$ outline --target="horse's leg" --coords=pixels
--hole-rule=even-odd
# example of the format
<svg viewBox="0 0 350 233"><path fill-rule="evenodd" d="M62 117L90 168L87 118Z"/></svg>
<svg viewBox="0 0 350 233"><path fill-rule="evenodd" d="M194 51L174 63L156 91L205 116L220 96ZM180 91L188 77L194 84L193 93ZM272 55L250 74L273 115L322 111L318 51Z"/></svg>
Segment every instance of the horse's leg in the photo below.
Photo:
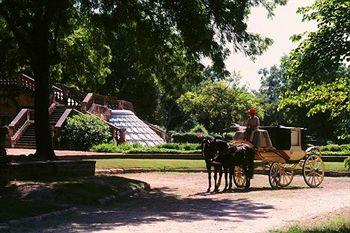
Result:
<svg viewBox="0 0 350 233"><path fill-rule="evenodd" d="M206 165L208 177L208 187L207 192L210 192L211 186L211 165L209 164Z"/></svg>
<svg viewBox="0 0 350 233"><path fill-rule="evenodd" d="M218 170L216 165L214 165L214 177L215 187L214 192L217 192L219 189L219 182L221 182L217 180L217 178Z"/></svg>
<svg viewBox="0 0 350 233"><path fill-rule="evenodd" d="M244 165L244 173L246 177L246 179L245 190L248 191L250 186L250 183L251 175L247 165Z"/></svg>
<svg viewBox="0 0 350 233"><path fill-rule="evenodd" d="M228 168L226 167L224 167L225 181L225 186L224 191L226 191L228 186Z"/></svg>
<svg viewBox="0 0 350 233"><path fill-rule="evenodd" d="M233 172L234 171L233 166L230 166L229 171L229 190L232 190L232 186Z"/></svg>
<svg viewBox="0 0 350 233"><path fill-rule="evenodd" d="M221 184L223 171L222 170L222 165L218 165L217 169L219 174L219 178L217 187L219 190L219 188Z"/></svg>

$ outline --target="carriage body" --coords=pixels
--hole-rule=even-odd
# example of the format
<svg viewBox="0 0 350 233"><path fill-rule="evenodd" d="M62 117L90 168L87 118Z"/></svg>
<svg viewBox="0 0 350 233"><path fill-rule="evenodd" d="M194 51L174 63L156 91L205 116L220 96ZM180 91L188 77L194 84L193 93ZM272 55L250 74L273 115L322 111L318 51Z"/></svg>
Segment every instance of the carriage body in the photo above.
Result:
<svg viewBox="0 0 350 233"><path fill-rule="evenodd" d="M317 187L322 183L324 175L324 166L319 148L314 147L306 149L305 136L305 129L298 127L270 126L262 126L257 130L253 131L249 141L245 140L245 131L237 131L231 144L238 144L242 143L250 145L255 151L255 159L259 165L263 164L263 168L268 168L268 171L270 184L273 188L289 186L294 176L294 171L298 165L301 167L305 182L311 187Z"/></svg>
<svg viewBox="0 0 350 233"><path fill-rule="evenodd" d="M305 146L305 136L301 133L304 129L296 127L272 126L264 126L259 129L253 132L250 139L250 142L244 140L245 131L240 131L236 132L233 143L247 143L254 147L256 152L255 156L255 160L261 160L271 162L289 163L296 162L300 161L306 155Z"/></svg>

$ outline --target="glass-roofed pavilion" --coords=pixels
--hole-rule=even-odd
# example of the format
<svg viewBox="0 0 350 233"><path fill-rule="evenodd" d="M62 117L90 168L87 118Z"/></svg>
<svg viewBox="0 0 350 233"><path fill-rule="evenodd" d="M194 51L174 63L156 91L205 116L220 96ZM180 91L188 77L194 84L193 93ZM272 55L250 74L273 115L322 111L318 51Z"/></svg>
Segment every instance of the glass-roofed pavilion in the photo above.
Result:
<svg viewBox="0 0 350 233"><path fill-rule="evenodd" d="M165 143L165 141L159 136L144 122L135 115L132 111L128 110L112 110L112 114L109 120L112 124L119 128L126 128L126 143L138 143L145 146L153 146Z"/></svg>

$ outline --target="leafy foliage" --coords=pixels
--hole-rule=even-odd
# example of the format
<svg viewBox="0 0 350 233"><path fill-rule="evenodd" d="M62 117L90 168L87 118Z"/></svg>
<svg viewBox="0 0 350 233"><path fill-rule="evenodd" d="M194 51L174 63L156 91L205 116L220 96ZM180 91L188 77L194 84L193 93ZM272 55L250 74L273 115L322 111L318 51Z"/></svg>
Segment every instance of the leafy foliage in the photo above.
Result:
<svg viewBox="0 0 350 233"><path fill-rule="evenodd" d="M305 20L317 20L318 26L316 31L305 34L305 36L299 35L294 36L293 39L301 41L298 48L291 52L288 58L281 61L284 68L284 76L283 100L279 104L279 109L299 109L299 114L303 112L314 122L328 122L327 127L321 126L325 140L334 134L340 140L346 141L350 140L349 128L350 98L349 79L350 81L350 70L346 63L350 61L349 44L349 32L350 18L349 14L350 6L348 1L338 0L324 1L320 0L316 0L313 5L300 9L299 12L303 14Z"/></svg>
<svg viewBox="0 0 350 233"><path fill-rule="evenodd" d="M172 142L177 143L200 143L202 140L203 139L196 134L197 133L192 132L189 132L185 133L174 133L171 135L172 141Z"/></svg>
<svg viewBox="0 0 350 233"><path fill-rule="evenodd" d="M115 1L71 0L49 1L25 0L2 0L0 4L0 17L14 37L17 47L22 49L24 60L28 60L35 79L37 94L35 99L37 154L44 159L54 159L54 154L51 141L48 114L49 85L50 73L55 71L57 79L76 86L82 85L83 90L96 90L102 94L118 92L118 97L124 99L132 97L131 86L124 85L132 80L140 86L144 83L149 84L150 90L161 89L160 95L156 94L147 100L143 94L134 99L136 110L141 109L142 114L146 115L156 110L160 113L160 97L166 105L163 120L169 123L175 100L191 86L201 81L200 74L202 67L200 63L201 58L208 57L213 61L213 69L218 73L224 73L225 69L224 60L229 54L228 46L249 56L253 57L262 53L272 41L257 34L248 32L246 20L252 6L264 6L270 14L276 5L285 4L286 0L203 1L191 1L185 0L175 1ZM153 109L145 108L149 100ZM140 85L139 76L144 78Z"/></svg>
<svg viewBox="0 0 350 233"><path fill-rule="evenodd" d="M115 144L109 143L103 143L101 144L93 146L90 150L92 151L99 152L133 153L169 153L174 154L179 153L177 154L190 153L198 153L200 149L200 144L186 143L172 143L164 144L153 147L146 147L139 144L121 144L117 146Z"/></svg>
<svg viewBox="0 0 350 233"><path fill-rule="evenodd" d="M117 147L116 143L100 143L102 144L93 145L90 149L90 151L96 152L100 152L111 153L117 152Z"/></svg>
<svg viewBox="0 0 350 233"><path fill-rule="evenodd" d="M246 114L247 109L253 107L258 109L258 115L262 118L262 108L258 108L259 102L255 96L244 89L237 87L237 83L228 84L223 81L214 82L210 81L206 81L192 91L187 92L180 97L177 101L184 111L190 118L194 118L198 122L204 125L206 129L212 132L223 132L232 130L232 124L236 122L242 121L246 118L247 112Z"/></svg>
<svg viewBox="0 0 350 233"><path fill-rule="evenodd" d="M89 149L94 145L102 143L106 143L112 140L112 135L110 131L109 126L103 122L97 117L86 114L79 114L68 118L66 126L63 128L62 133L61 139L62 143L65 147L77 149Z"/></svg>
<svg viewBox="0 0 350 233"><path fill-rule="evenodd" d="M208 132L205 127L201 124L199 124L195 125L192 129L191 128L189 132L194 133L201 132L204 134L202 135L207 135L208 133Z"/></svg>
<svg viewBox="0 0 350 233"><path fill-rule="evenodd" d="M323 151L346 151L350 152L350 144L345 144L341 145L335 144L329 144L331 145L322 146L321 149Z"/></svg>
<svg viewBox="0 0 350 233"><path fill-rule="evenodd" d="M111 72L109 65L112 59L111 49L104 43L102 30L85 25L82 25L75 29L70 36L62 38L60 41L60 46L59 50L61 58L61 63L51 67L51 74L52 78L56 79L56 82L63 83L70 86L75 86L85 92L96 92L99 88L99 86L104 84L106 78Z"/></svg>
<svg viewBox="0 0 350 233"><path fill-rule="evenodd" d="M344 161L345 166L349 171L350 169L350 157L346 158Z"/></svg>

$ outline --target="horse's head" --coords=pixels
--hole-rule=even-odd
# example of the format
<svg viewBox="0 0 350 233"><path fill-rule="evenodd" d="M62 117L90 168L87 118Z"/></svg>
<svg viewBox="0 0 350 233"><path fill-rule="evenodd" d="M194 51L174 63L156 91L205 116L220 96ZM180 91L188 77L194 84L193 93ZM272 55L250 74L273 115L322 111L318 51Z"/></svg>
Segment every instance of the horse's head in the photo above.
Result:
<svg viewBox="0 0 350 233"><path fill-rule="evenodd" d="M203 157L207 160L213 159L215 157L216 153L216 145L215 138L210 136L207 136L203 138L202 145L202 153Z"/></svg>

